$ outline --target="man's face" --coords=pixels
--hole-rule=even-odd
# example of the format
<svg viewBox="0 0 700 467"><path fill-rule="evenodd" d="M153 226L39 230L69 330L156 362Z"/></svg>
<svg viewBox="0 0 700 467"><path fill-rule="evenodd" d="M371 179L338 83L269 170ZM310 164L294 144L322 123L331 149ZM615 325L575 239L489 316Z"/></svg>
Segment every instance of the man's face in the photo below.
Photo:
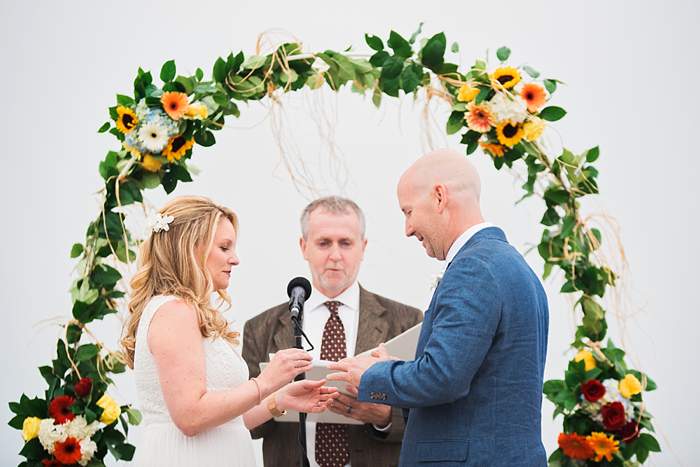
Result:
<svg viewBox="0 0 700 467"><path fill-rule="evenodd" d="M309 215L307 238L301 238L300 244L303 255L311 270L314 287L329 298L334 298L344 291L356 280L367 242L363 237L359 219L353 210L341 214L331 213L322 208L318 208Z"/></svg>
<svg viewBox="0 0 700 467"><path fill-rule="evenodd" d="M429 257L443 260L445 255L441 246L441 238L436 206L428 189L419 190L409 176L404 176L399 183L397 190L399 205L405 217L405 233L407 237L415 236L420 241Z"/></svg>

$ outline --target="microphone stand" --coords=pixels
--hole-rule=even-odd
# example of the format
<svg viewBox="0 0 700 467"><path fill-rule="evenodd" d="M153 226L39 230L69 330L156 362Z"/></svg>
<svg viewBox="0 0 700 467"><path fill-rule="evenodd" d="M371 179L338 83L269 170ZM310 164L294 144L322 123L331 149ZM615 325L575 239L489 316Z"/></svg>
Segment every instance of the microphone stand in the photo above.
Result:
<svg viewBox="0 0 700 467"><path fill-rule="evenodd" d="M298 439L300 450L300 467L308 467L310 466L307 453L306 432L306 422L307 414L299 411L299 428ZM294 325L295 348L303 350L302 336L304 335L302 328L303 316L303 306L302 304L297 315L293 315L291 319ZM305 379L305 373L301 373L295 377L295 381L297 381Z"/></svg>

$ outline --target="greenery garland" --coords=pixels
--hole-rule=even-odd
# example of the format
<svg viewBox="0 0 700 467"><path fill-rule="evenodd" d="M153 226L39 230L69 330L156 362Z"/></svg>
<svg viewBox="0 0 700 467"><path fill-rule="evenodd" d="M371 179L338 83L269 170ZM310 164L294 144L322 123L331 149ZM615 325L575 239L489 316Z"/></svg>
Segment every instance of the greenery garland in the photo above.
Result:
<svg viewBox="0 0 700 467"><path fill-rule="evenodd" d="M365 35L366 44L374 51L369 60L330 50L305 55L298 43L285 43L268 55L231 54L215 61L210 81L199 68L193 76L177 75L175 61L166 61L160 71L161 86L154 83L152 73L139 69L135 79L133 96L117 95L115 106L108 109L111 119L98 130L116 136L122 148L108 152L98 169L104 181L102 211L87 229L85 243L72 245L71 258L79 258L79 276L72 285L73 319L65 325L65 335L58 340L56 359L38 369L48 385L43 398L24 396L8 405L15 415L8 424L22 432L24 444L20 454L26 458L21 466L66 465L101 466L108 451L117 459L131 460L136 447L126 442L129 424L139 424L142 415L128 404L120 405L106 393L112 381L109 375L126 371L121 352L109 352L92 336L86 325L117 311L117 302L125 293L116 287L122 275L112 265L134 261L136 241L124 226L124 215L117 208L142 201L142 191L162 186L170 194L179 182L192 181L187 163L196 145L207 147L216 144L215 132L222 129L227 116L240 117L238 104L306 88L317 89L325 84L335 91L349 84L356 93L371 93L373 103L378 107L384 96L396 97L425 90L428 96L444 99L453 108L446 125L447 134L461 133L467 156L479 148L491 158L496 169L524 164L528 173L523 196L541 196L546 206L541 222L545 227L537 250L545 262L544 279L557 267L566 278L560 293L573 294L581 320L571 347L580 351L569 363L563 379L546 381L543 394L556 405L554 416L563 415L563 429L558 440L559 448L550 457L550 465L633 465L645 462L650 451L660 451L642 394L657 387L647 375L626 365L624 352L609 340L603 344L607 329L604 309L599 302L609 287L614 287L617 276L608 266L593 261L602 241L601 231L586 226L579 212L581 198L598 193L596 161L600 155L597 147L577 154L565 148L557 158L548 157L539 140L547 124L561 119L567 112L559 106L545 106L561 82L555 79L540 79L540 73L528 66L507 66L510 50L504 47L497 50L498 67L490 71L486 60L478 60L465 72L445 60L447 45L443 32L417 42L420 28L408 40L392 30L386 43L377 36ZM540 194L534 187L545 186ZM455 42L451 52L459 52Z"/></svg>

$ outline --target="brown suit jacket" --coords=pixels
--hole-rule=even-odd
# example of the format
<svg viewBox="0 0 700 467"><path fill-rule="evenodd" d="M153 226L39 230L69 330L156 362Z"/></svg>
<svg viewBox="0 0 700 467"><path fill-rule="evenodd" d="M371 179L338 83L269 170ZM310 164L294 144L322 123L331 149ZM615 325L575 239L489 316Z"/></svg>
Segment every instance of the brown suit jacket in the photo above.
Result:
<svg viewBox="0 0 700 467"><path fill-rule="evenodd" d="M422 319L422 314L419 310L369 292L360 287L360 308L356 347L356 354L369 350L419 323ZM247 363L251 378L260 374L259 362L268 361L268 354L287 348L294 347L293 330L287 303L283 303L268 310L246 322L244 329L242 355ZM378 466L385 467L398 465L401 442L405 425L401 409L392 408L392 427L388 433L377 432L371 425L351 425L349 429L350 443L350 462L353 467L363 467ZM264 467L296 466L300 455L298 444L298 423L281 423L271 420L251 431L253 438L264 438L263 445ZM313 453L308 453L309 459L312 460Z"/></svg>

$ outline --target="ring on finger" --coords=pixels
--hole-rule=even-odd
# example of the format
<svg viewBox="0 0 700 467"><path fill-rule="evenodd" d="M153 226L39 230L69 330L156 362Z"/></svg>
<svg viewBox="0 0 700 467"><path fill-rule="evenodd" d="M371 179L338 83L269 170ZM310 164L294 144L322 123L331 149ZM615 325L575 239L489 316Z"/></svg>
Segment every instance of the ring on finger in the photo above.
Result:
<svg viewBox="0 0 700 467"><path fill-rule="evenodd" d="M350 414L352 411L352 406L348 405L347 408L347 414Z"/></svg>

